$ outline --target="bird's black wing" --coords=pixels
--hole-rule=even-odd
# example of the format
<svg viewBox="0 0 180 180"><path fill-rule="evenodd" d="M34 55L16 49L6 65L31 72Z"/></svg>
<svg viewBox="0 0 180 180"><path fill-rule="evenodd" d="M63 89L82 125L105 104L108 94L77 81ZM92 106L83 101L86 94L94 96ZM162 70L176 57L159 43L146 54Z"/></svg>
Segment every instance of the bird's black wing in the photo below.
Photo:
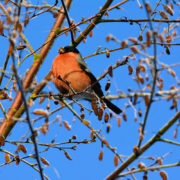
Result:
<svg viewBox="0 0 180 180"><path fill-rule="evenodd" d="M98 97L102 99L107 106L109 108L117 114L119 114L123 111L122 110L112 103L107 99L105 98L102 90L101 87L100 83L97 81L96 77L92 74L90 70L83 59L82 60L82 56L81 59L78 59L78 62L80 66L86 73L90 78L92 83L92 88Z"/></svg>
<svg viewBox="0 0 180 180"><path fill-rule="evenodd" d="M77 60L82 70L86 72L86 74L90 77L92 84L92 88L99 98L103 97L104 95L102 89L101 91L101 86L99 82L98 82L96 78L91 72L84 60L83 60L81 56Z"/></svg>

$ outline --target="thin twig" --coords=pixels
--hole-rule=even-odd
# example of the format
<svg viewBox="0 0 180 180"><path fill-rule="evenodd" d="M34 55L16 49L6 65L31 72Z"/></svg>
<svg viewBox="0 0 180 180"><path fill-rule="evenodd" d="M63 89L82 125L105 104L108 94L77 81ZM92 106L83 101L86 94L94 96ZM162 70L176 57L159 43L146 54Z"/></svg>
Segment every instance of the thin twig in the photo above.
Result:
<svg viewBox="0 0 180 180"><path fill-rule="evenodd" d="M160 139L158 140L164 142L169 143L175 145L180 146L180 143L170 140L166 139Z"/></svg>
<svg viewBox="0 0 180 180"><path fill-rule="evenodd" d="M64 2L64 0L61 0L63 8L64 8L65 13L69 26L70 28L72 24L70 20L66 6ZM71 42L73 46L75 45L73 33L71 28L70 30L71 36Z"/></svg>
<svg viewBox="0 0 180 180"><path fill-rule="evenodd" d="M154 30L151 19L151 15L149 11L148 13L147 7L146 9L145 7L149 21L150 28L152 32L153 36L153 49L154 57L152 61L153 61L154 69L153 67L152 73L153 81L152 83L151 94L148 105L147 105L143 121L142 126L142 133L144 136L144 133L146 125L149 112L151 105L153 101L153 98L155 90L157 75L157 52L156 37L157 35L155 31ZM143 139L139 138L138 147L140 147ZM146 2L147 1L143 0L143 3L146 8Z"/></svg>
<svg viewBox="0 0 180 180"><path fill-rule="evenodd" d="M150 171L160 170L161 169L175 167L180 166L180 165L179 161L178 163L163 165L161 165L153 167L149 167L141 169L133 170L123 173L122 173L116 177L123 177L133 173L145 172Z"/></svg>
<svg viewBox="0 0 180 180"><path fill-rule="evenodd" d="M58 1L59 0L55 0L55 1L54 5L50 6L48 9L44 10L42 10L42 11L38 13L33 15L34 16L29 17L29 19L35 18L35 17L40 15L51 10L52 9L57 5Z"/></svg>
<svg viewBox="0 0 180 180"><path fill-rule="evenodd" d="M88 144L96 141L90 140L85 139L81 141L69 141L61 143L48 143L50 144L46 143L42 143L38 142L37 144L41 146L53 147L61 145L70 144ZM33 142L31 141L4 141L12 144L24 143L27 144L33 144ZM63 148L62 146L61 148Z"/></svg>
<svg viewBox="0 0 180 180"><path fill-rule="evenodd" d="M108 11L109 11L116 8L125 3L129 1L130 0L123 0L123 1L118 3L115 5L109 8L108 7Z"/></svg>
<svg viewBox="0 0 180 180"><path fill-rule="evenodd" d="M149 19L125 19L119 18L121 19L103 19L99 20L98 24L99 23L103 23L112 22L125 22L129 23L136 22L134 23L145 22L149 22ZM179 19L173 20L159 19L151 19L152 22L168 23L180 23L180 20Z"/></svg>
<svg viewBox="0 0 180 180"><path fill-rule="evenodd" d="M20 158L20 160L31 167L38 172L40 172L38 168L37 170L36 166L35 168L34 165L23 159L26 159L24 158ZM6 150L0 149L0 151L8 154L14 158L11 160L11 162L15 161L16 157L15 155L10 152ZM44 177L48 180L50 179L47 177L47 176L43 174ZM8 164L7 162L5 163L0 165L1 166ZM29 155L28 157L30 157Z"/></svg>
<svg viewBox="0 0 180 180"><path fill-rule="evenodd" d="M6 112L1 103L0 104L0 108L2 111L6 120L8 120L8 118Z"/></svg>
<svg viewBox="0 0 180 180"><path fill-rule="evenodd" d="M4 63L0 77L0 87L3 79L4 73L6 69L10 55L10 52L12 48L10 43L7 55Z"/></svg>
<svg viewBox="0 0 180 180"><path fill-rule="evenodd" d="M151 15L155 12L161 1L162 0L159 0L156 4L156 5L151 14ZM142 35L143 32L147 26L148 22L146 22L141 31L140 35ZM156 13L154 16L155 18Z"/></svg>
<svg viewBox="0 0 180 180"><path fill-rule="evenodd" d="M38 150L38 146L37 146L35 133L32 126L30 118L29 109L26 101L24 88L23 87L22 81L19 76L16 68L15 59L14 53L12 53L12 59L14 68L13 68L15 75L17 83L19 87L25 108L26 116L30 131L31 131L31 135L35 150L36 157L35 157L37 161L38 165L41 178L41 180L44 180L43 170L41 166ZM11 40L12 47L13 46L14 48L14 43L13 45Z"/></svg>

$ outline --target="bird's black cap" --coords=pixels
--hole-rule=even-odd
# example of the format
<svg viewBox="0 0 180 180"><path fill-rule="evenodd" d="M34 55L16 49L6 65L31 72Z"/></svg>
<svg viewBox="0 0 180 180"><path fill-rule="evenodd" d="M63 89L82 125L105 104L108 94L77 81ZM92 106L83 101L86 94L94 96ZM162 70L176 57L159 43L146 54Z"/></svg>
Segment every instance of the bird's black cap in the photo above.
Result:
<svg viewBox="0 0 180 180"><path fill-rule="evenodd" d="M64 47L60 47L60 50L59 48L58 53L63 54L70 52L79 53L78 49L72 46L66 46Z"/></svg>

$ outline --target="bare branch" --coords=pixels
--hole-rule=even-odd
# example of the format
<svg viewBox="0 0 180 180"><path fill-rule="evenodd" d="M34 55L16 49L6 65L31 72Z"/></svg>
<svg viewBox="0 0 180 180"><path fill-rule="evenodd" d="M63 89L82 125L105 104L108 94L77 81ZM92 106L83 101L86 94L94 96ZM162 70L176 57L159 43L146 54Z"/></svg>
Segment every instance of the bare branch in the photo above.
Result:
<svg viewBox="0 0 180 180"><path fill-rule="evenodd" d="M137 153L136 154L134 153L119 167L111 174L105 179L107 180L111 180L118 176L126 167L130 164L139 156L152 146L155 142L159 141L159 140L163 134L167 132L167 131L180 117L180 111L178 112L177 112L173 118L158 131L155 136L154 136L144 145L140 148L139 148Z"/></svg>

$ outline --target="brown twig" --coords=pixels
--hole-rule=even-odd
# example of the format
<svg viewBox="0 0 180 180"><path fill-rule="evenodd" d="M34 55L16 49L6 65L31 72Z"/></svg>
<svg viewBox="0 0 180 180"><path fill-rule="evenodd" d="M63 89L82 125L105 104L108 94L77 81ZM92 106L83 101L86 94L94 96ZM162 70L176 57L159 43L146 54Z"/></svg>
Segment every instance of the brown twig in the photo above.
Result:
<svg viewBox="0 0 180 180"><path fill-rule="evenodd" d="M133 173L145 172L150 171L160 170L161 169L175 167L180 166L180 165L179 161L178 163L163 165L161 165L153 167L149 167L142 169L133 170L123 173L122 173L117 177L123 177Z"/></svg>
<svg viewBox="0 0 180 180"><path fill-rule="evenodd" d="M97 15L93 20L88 26L79 36L75 41L74 44L76 46L83 40L96 25L98 22L102 17L107 10L110 5L113 1L114 0L107 0L103 7L102 8L97 14Z"/></svg>
<svg viewBox="0 0 180 180"><path fill-rule="evenodd" d="M47 7L49 8L45 10L43 10L40 12L36 14L32 14L34 15L29 18L30 19L31 19L44 13L49 11L55 7L57 5L58 1L59 0L55 0L55 3L51 6ZM60 13L62 13L61 10ZM63 10L63 12L64 12L64 11Z"/></svg>
<svg viewBox="0 0 180 180"><path fill-rule="evenodd" d="M24 158L20 158L20 160L31 167L38 172L40 172L38 168L37 170L36 166L35 168L34 165L23 159L26 159ZM0 149L0 151L8 154L14 158L9 162L12 162L16 160L16 156L10 152L6 150ZM46 176L46 175L42 175L48 180L50 179ZM8 164L7 162L3 164L3 165ZM29 155L29 157L30 157L30 156ZM1 165L1 166L2 166L2 165Z"/></svg>
<svg viewBox="0 0 180 180"><path fill-rule="evenodd" d="M109 8L108 7L108 11L109 11L116 8L125 3L129 1L130 0L123 0L123 1L118 3L115 5Z"/></svg>
<svg viewBox="0 0 180 180"><path fill-rule="evenodd" d="M105 23L110 22L108 23L113 22L126 22L130 23L135 22L135 23L144 22L149 22L149 19L125 19L119 18L121 19L103 19L99 20L98 24L99 23ZM152 22L168 23L180 23L180 20L179 19L173 20L159 19L151 19Z"/></svg>
<svg viewBox="0 0 180 180"><path fill-rule="evenodd" d="M4 73L6 69L9 58L11 53L10 53L12 49L11 43L10 45L9 43L9 47L7 55L4 63L0 77L0 87L3 79Z"/></svg>

